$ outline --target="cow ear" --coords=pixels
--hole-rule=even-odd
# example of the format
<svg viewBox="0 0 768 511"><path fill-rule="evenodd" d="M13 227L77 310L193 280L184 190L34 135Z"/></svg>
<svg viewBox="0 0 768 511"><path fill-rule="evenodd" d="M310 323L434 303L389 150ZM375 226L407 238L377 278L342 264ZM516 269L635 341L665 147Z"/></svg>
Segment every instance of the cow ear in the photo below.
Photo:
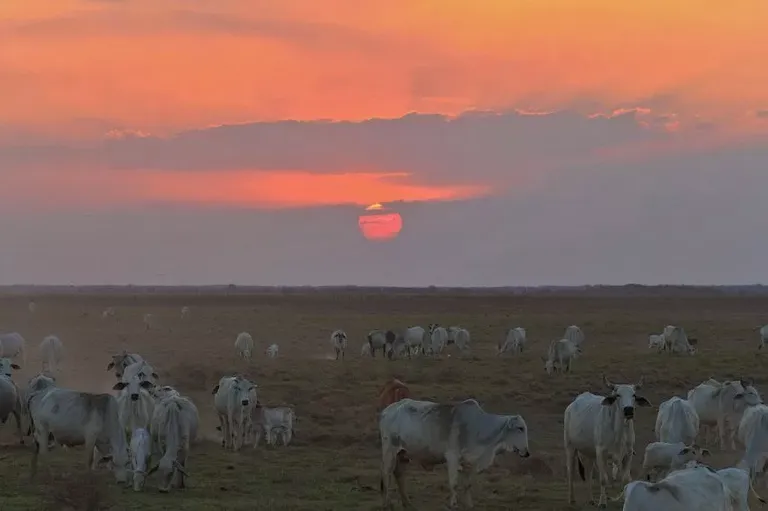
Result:
<svg viewBox="0 0 768 511"><path fill-rule="evenodd" d="M743 399L744 397L744 393L737 393L734 397L734 399Z"/></svg>
<svg viewBox="0 0 768 511"><path fill-rule="evenodd" d="M701 453L702 455L703 456L708 457L712 454L711 453L708 449L702 449Z"/></svg>
<svg viewBox="0 0 768 511"><path fill-rule="evenodd" d="M691 452L691 448L687 447L684 447L679 453L679 455L683 455L687 454Z"/></svg>
<svg viewBox="0 0 768 511"><path fill-rule="evenodd" d="M608 396L603 399L602 404L604 406L610 406L616 401L617 397L618 396Z"/></svg>
<svg viewBox="0 0 768 511"><path fill-rule="evenodd" d="M652 406L649 400L641 396L636 396L635 400L638 405L642 407L648 407Z"/></svg>
<svg viewBox="0 0 768 511"><path fill-rule="evenodd" d="M18 370L22 368L17 364L13 363L11 364L11 368Z"/></svg>
<svg viewBox="0 0 768 511"><path fill-rule="evenodd" d="M158 377L157 373L154 372L150 375L155 379L159 379L159 375Z"/></svg>
<svg viewBox="0 0 768 511"><path fill-rule="evenodd" d="M121 382L117 382L113 387L113 390L120 390L124 389L127 385L125 382L119 381Z"/></svg>
<svg viewBox="0 0 768 511"><path fill-rule="evenodd" d="M113 361L109 363L106 370L110 370L114 368L115 364L114 361Z"/></svg>
<svg viewBox="0 0 768 511"><path fill-rule="evenodd" d="M212 390L212 394L214 394L214 395L218 392L219 388L219 387L218 383L217 386L216 384Z"/></svg>

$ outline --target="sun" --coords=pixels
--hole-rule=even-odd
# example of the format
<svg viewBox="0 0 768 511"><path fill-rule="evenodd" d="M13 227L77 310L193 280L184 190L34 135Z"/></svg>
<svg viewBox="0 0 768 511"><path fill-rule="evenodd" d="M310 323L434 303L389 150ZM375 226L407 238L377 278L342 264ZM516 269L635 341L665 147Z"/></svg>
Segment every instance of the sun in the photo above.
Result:
<svg viewBox="0 0 768 511"><path fill-rule="evenodd" d="M402 228L402 218L399 213L390 210L378 202L365 208L365 210L359 217L358 222L358 226L361 232L366 239L374 241L380 241L391 240L398 236Z"/></svg>

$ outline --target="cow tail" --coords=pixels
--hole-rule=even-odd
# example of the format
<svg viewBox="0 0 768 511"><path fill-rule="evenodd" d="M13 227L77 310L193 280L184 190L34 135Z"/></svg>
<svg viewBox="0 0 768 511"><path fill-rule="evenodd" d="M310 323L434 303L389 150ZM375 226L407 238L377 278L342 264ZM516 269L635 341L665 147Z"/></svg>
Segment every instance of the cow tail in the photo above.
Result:
<svg viewBox="0 0 768 511"><path fill-rule="evenodd" d="M585 469L580 456L576 456L578 467L578 471L582 481L586 481L585 474Z"/></svg>

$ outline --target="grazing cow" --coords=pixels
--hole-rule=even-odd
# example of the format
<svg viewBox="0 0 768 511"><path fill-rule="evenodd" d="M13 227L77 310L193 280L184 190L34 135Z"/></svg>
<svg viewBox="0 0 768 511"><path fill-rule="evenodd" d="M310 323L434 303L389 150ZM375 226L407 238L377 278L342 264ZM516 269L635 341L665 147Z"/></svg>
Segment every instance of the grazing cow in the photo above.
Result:
<svg viewBox="0 0 768 511"><path fill-rule="evenodd" d="M672 443L676 443L681 442L687 445L693 444L698 436L699 426L699 417L693 405L689 401L676 397L672 398L660 404L655 425L655 432L657 441Z"/></svg>
<svg viewBox="0 0 768 511"><path fill-rule="evenodd" d="M736 429L746 408L757 405L762 402L759 392L753 387L751 380L727 381L721 383L711 378L690 391L687 396L688 400L694 407L699 417L701 427L704 432L704 441L708 440L708 436L706 429L716 428L719 434L721 449L726 449L726 436L729 426L731 430L731 449L736 450L735 439Z"/></svg>
<svg viewBox="0 0 768 511"><path fill-rule="evenodd" d="M150 381L144 380L136 373L132 378L118 382L113 386L113 390L118 391L117 401L119 421L125 432L129 435L135 430L141 428L149 428L155 404L155 400L150 392L155 385Z"/></svg>
<svg viewBox="0 0 768 511"><path fill-rule="evenodd" d="M675 326L670 330L671 325L666 327L663 335L664 339L664 345L669 354L678 353L685 353L692 355L696 353L696 348L688 337L683 328Z"/></svg>
<svg viewBox="0 0 768 511"><path fill-rule="evenodd" d="M686 445L681 442L670 443L664 442L652 442L647 445L645 450L642 467L642 472L640 479L646 479L650 481L652 475L654 480L667 475L670 471L684 468L687 462L700 460L704 456L711 456L709 451L696 445Z"/></svg>
<svg viewBox="0 0 768 511"><path fill-rule="evenodd" d="M448 333L449 339L452 335L454 344L463 352L469 351L470 345L470 336L469 331L463 328L457 327L450 327ZM453 329L452 333L450 329Z"/></svg>
<svg viewBox="0 0 768 511"><path fill-rule="evenodd" d="M34 301L30 301L28 305L28 309L30 313L30 314L34 314L36 311L37 310L37 306L35 302Z"/></svg>
<svg viewBox="0 0 768 511"><path fill-rule="evenodd" d="M505 337L497 346L497 356L507 352L517 353L522 352L527 342L526 331L523 327L515 327L508 330Z"/></svg>
<svg viewBox="0 0 768 511"><path fill-rule="evenodd" d="M159 471L161 480L159 491L167 492L172 486L179 489L185 488L184 478L188 476L186 469L188 456L190 449L190 444L195 438L199 423L199 415L197 409L189 399L176 396L171 396L162 400L156 405L152 418L152 433L153 443L162 455L157 465L150 469L149 474Z"/></svg>
<svg viewBox="0 0 768 511"><path fill-rule="evenodd" d="M270 358L274 359L278 357L279 348L277 344L273 343L266 350L266 355Z"/></svg>
<svg viewBox="0 0 768 511"><path fill-rule="evenodd" d="M768 461L768 406L760 404L749 408L745 411L741 420L737 432L739 441L744 445L745 449L744 455L737 466L748 471L752 480L764 474L765 466Z"/></svg>
<svg viewBox="0 0 768 511"><path fill-rule="evenodd" d="M94 448L111 459L116 480L120 483L126 482L130 463L126 438L119 421L118 405L115 397L109 394L94 394L56 387L54 380L42 374L32 379L28 390L27 403L35 446L33 453L31 468L32 477L36 476L39 453L45 455L48 450L49 435L52 435L56 443L67 446L85 445L85 450L88 470L94 470L96 463Z"/></svg>
<svg viewBox="0 0 768 511"><path fill-rule="evenodd" d="M574 470L578 467L582 479L589 481L590 493L593 468L593 463L589 463L589 469L586 480L582 458L595 461L599 472L600 490L599 507L605 507L607 501L606 488L609 481L607 466L608 461L614 461L625 482L630 482L630 471L635 442L634 419L635 406L647 407L651 406L651 402L635 393L642 388L643 377L637 384L613 384L603 375L603 383L612 391L607 397L585 392L576 397L567 407L564 414L564 444L566 456L568 491L568 504L575 504L573 489Z"/></svg>
<svg viewBox="0 0 768 511"><path fill-rule="evenodd" d="M381 350L383 356L386 352L386 344L394 342L396 335L390 330L385 330L377 329L369 332L367 336L367 341L370 347L372 357L375 357L376 351Z"/></svg>
<svg viewBox="0 0 768 511"><path fill-rule="evenodd" d="M649 336L649 342L648 349L656 348L659 353L664 349L665 343L663 334L653 334Z"/></svg>
<svg viewBox="0 0 768 511"><path fill-rule="evenodd" d="M13 359L20 357L23 365L26 365L26 342L22 335L17 332L0 334L0 357Z"/></svg>
<svg viewBox="0 0 768 511"><path fill-rule="evenodd" d="M39 347L42 361L42 371L52 373L56 373L63 356L63 347L62 343L58 337L50 335L43 339Z"/></svg>
<svg viewBox="0 0 768 511"><path fill-rule="evenodd" d="M651 483L644 481L634 481L627 484L624 491L625 497L623 511L733 511L733 504L735 499L727 485L719 475L707 468L697 467L674 471L662 480L656 483Z"/></svg>
<svg viewBox="0 0 768 511"><path fill-rule="evenodd" d="M425 329L420 326L413 326L406 329L403 337L405 341L409 355L418 355L424 351L424 344L426 333Z"/></svg>
<svg viewBox="0 0 768 511"><path fill-rule="evenodd" d="M277 439L276 435L279 434L282 440L283 445L286 446L290 443L293 435L293 424L295 416L293 408L285 406L277 407L266 407L257 402L252 408L251 417L251 425L253 436L253 444L254 448L258 447L262 433L264 434L268 445L277 445Z"/></svg>
<svg viewBox="0 0 768 511"><path fill-rule="evenodd" d="M148 464L151 453L151 441L149 433L145 428L138 428L131 433L130 451L133 480L133 488L137 493L143 489L148 468Z"/></svg>
<svg viewBox="0 0 768 511"><path fill-rule="evenodd" d="M102 313L102 318L105 319L115 316L116 312L114 307L107 307Z"/></svg>
<svg viewBox="0 0 768 511"><path fill-rule="evenodd" d="M191 313L190 308L187 306L183 306L180 313L181 315L181 319L187 319L190 317Z"/></svg>
<svg viewBox="0 0 768 511"><path fill-rule="evenodd" d="M335 350L336 360L338 360L340 355L342 360L344 359L346 347L348 342L347 335L344 331L339 329L334 331L331 335L330 341Z"/></svg>
<svg viewBox="0 0 768 511"><path fill-rule="evenodd" d="M405 340L403 336L399 336L395 334L393 342L387 342L385 345L385 353L388 359L391 360L396 358L400 358L406 355L410 358L411 354L409 350Z"/></svg>
<svg viewBox="0 0 768 511"><path fill-rule="evenodd" d="M120 354L111 356L112 360L107 367L107 371L114 369L116 378L121 381L125 368L132 364L145 360L140 355L133 353L129 354L124 349Z"/></svg>
<svg viewBox="0 0 768 511"><path fill-rule="evenodd" d="M371 356L371 346L368 342L364 342L361 347L361 357L366 357Z"/></svg>
<svg viewBox="0 0 768 511"><path fill-rule="evenodd" d="M380 413L379 427L382 449L381 493L385 509L390 505L389 487L394 473L403 507L411 505L404 486L405 458L398 453L404 452L408 458L418 460L424 467L447 463L450 494L450 506L455 507L458 500L457 492L462 486L464 490L464 502L467 507L473 507L471 492L474 475L485 470L492 465L496 454L505 451L517 452L521 457L529 457L527 422L519 415L498 415L485 412L476 400L469 399L456 404L443 404L406 398L391 404ZM459 486L459 478L463 473L466 484Z"/></svg>
<svg viewBox="0 0 768 511"><path fill-rule="evenodd" d="M437 324L429 324L429 338L430 340L428 348L430 354L435 355L441 354L447 343L448 335L447 330Z"/></svg>
<svg viewBox="0 0 768 511"><path fill-rule="evenodd" d="M768 343L768 325L767 325L760 327L759 332L761 341L759 347L758 345L758 349L762 349L764 345Z"/></svg>
<svg viewBox="0 0 768 511"><path fill-rule="evenodd" d="M251 361L251 359L254 347L254 341L251 335L247 332L242 332L237 335L234 345L238 356L245 360Z"/></svg>
<svg viewBox="0 0 768 511"><path fill-rule="evenodd" d="M143 317L143 322L145 326L145 330L150 330L152 326L153 320L153 314L149 313L145 313Z"/></svg>
<svg viewBox="0 0 768 511"><path fill-rule="evenodd" d="M553 371L557 369L561 372L571 372L571 361L576 358L580 352L579 346L569 339L563 339L551 342L548 349L547 357L542 359L545 363L545 369L547 373L551 375Z"/></svg>
<svg viewBox="0 0 768 511"><path fill-rule="evenodd" d="M581 348L585 338L583 331L576 325L571 325L566 328L562 339L567 339L573 342L577 347Z"/></svg>
<svg viewBox="0 0 768 511"><path fill-rule="evenodd" d="M377 411L381 411L391 404L405 398L410 398L410 392L406 384L395 378L386 383L379 394L378 406Z"/></svg>
<svg viewBox="0 0 768 511"><path fill-rule="evenodd" d="M0 361L0 422L4 425L7 421L9 416L13 415L15 419L20 444L24 445L23 435L21 427L21 417L23 408L21 400L21 393L17 385L12 379L12 369L20 369L20 367L7 358L2 358Z"/></svg>
<svg viewBox="0 0 768 511"><path fill-rule="evenodd" d="M246 379L238 376L222 377L219 382L213 389L214 403L219 419L223 437L222 444L224 448L236 451L240 449L250 428L250 420L252 403L257 401L256 390L257 386Z"/></svg>

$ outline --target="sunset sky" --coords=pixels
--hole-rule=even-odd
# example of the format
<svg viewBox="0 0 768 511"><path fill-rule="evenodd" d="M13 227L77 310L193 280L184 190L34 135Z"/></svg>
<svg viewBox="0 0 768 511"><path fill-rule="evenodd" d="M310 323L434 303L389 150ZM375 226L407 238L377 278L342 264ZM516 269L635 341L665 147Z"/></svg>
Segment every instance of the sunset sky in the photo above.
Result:
<svg viewBox="0 0 768 511"><path fill-rule="evenodd" d="M768 30L768 1L740 0L734 2L575 0L392 0L385 2L346 0L6 0L0 8L0 283L79 284L120 283L192 284L235 283L247 284L500 285L615 283L768 283ZM378 201L401 213L404 231L390 242L365 241L357 230L359 212Z"/></svg>

